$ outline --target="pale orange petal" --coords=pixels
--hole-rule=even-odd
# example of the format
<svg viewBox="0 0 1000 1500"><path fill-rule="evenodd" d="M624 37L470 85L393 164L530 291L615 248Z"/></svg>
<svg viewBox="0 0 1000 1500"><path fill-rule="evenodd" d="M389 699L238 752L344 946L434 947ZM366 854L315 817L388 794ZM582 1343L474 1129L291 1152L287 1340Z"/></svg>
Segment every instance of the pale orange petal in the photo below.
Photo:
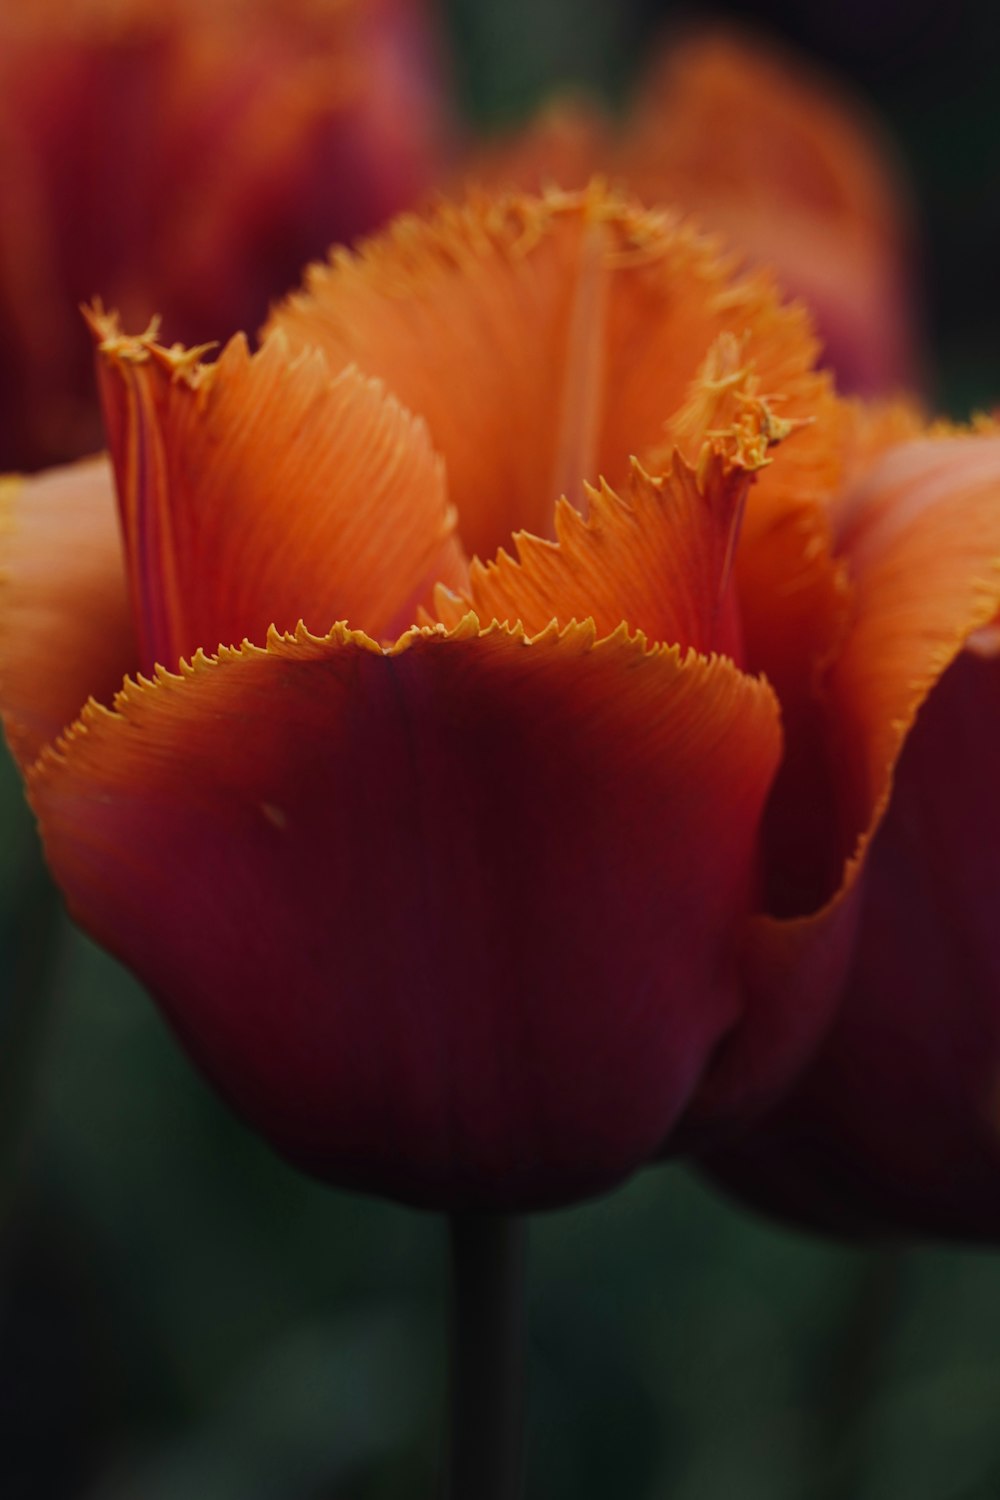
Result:
<svg viewBox="0 0 1000 1500"><path fill-rule="evenodd" d="M145 662L171 664L198 649L265 638L269 625L290 629L300 620L322 631L342 619L379 637L399 634L438 580L459 588L466 577L440 461L432 451L426 429L371 380L348 368L332 379L319 352L291 357L281 334L273 335L253 357L242 338L233 339L215 365L200 364L197 351L165 350L148 337L125 339L108 319L96 318L102 395L121 501L134 605L143 624Z"/></svg>
<svg viewBox="0 0 1000 1500"><path fill-rule="evenodd" d="M10 748L22 766L33 760L41 748L76 718L90 695L109 702L126 674L137 666L137 652L131 625L110 466L105 457L90 459L31 478L12 477L0 480L0 707Z"/></svg>
<svg viewBox="0 0 1000 1500"><path fill-rule="evenodd" d="M305 290L277 309L271 319L298 349L318 344L336 369L350 361L382 379L408 407L426 417L435 445L444 456L466 550L490 558L518 529L551 538L559 495L582 505L585 482L625 483L630 456L640 457L668 438L666 420L682 406L711 342L725 332L740 340L746 364L760 363L763 394L785 389L771 383L790 363L801 380L814 350L803 315L782 308L765 278L734 284L712 245L669 215L645 213L594 185L585 193L470 201L463 207L444 205L428 220L405 219L354 255L339 250L328 266L311 268Z"/></svg>

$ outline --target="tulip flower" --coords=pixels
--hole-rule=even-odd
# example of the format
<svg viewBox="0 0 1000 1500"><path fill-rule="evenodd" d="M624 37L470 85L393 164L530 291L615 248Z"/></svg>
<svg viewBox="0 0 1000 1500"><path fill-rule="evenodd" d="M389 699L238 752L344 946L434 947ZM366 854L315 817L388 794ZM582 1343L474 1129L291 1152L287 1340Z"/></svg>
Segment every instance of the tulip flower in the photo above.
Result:
<svg viewBox="0 0 1000 1500"><path fill-rule="evenodd" d="M786 1092L828 1030L852 953L868 848L886 809L896 764L921 705L964 643L1000 609L1000 442L988 431L925 438L908 409L865 411L835 398L800 310L782 305L765 275L741 278L682 222L624 204L596 185L585 193L448 204L310 272L305 290L275 310L256 355L237 337L215 362L92 313L114 485L100 459L13 486L0 642L5 717L56 876L78 921L144 979L196 1061L241 1114L290 1159L330 1181L429 1206L527 1210L602 1191L665 1151L702 1150Z"/></svg>
<svg viewBox="0 0 1000 1500"><path fill-rule="evenodd" d="M870 953L910 980L902 934L913 919L941 932L942 909L923 900L929 873L900 855L893 821L932 724L930 783L951 738L927 714L1000 612L1000 438L993 429L926 432L908 407L868 410L836 398L800 308L783 305L766 274L741 276L676 215L638 209L596 185L583 192L448 203L310 271L305 289L274 310L256 353L238 336L214 359L90 312L110 456L6 485L0 625L0 704L54 874L77 921L146 983L197 1065L238 1112L287 1159L327 1181L451 1213L455 1254L455 1411L449 1475L455 1496L510 1500L520 1492L516 1213L597 1194L663 1154L732 1151L796 1093L827 1038L859 1024L849 984ZM942 968L977 976L975 989L953 997L920 972L913 1007L941 1055L914 1044L881 1056L884 999L861 1012L863 1083L883 1064L886 1099L910 1104L930 1078L947 1104L960 1184L929 1172L925 1207L982 1180L982 1098L962 1086L996 1074L990 974L969 965L960 941L983 937L978 776L949 803L960 817L938 847L971 899ZM871 1088L840 1138L864 1138Z"/></svg>
<svg viewBox="0 0 1000 1500"><path fill-rule="evenodd" d="M290 1159L330 1180L428 1205L518 1208L562 1202L606 1188L658 1152L744 1008L738 953L759 893L760 816L781 755L774 691L745 664L732 558L748 488L770 445L829 399L802 313L782 308L765 278L732 283L713 249L675 219L630 208L596 189L586 194L447 205L313 271L309 291L278 309L256 355L235 338L214 363L92 316L117 499L101 459L14 485L0 646L8 738L29 780L51 867L78 921L141 976L221 1093ZM675 413L671 452L652 471L629 459L660 449Z"/></svg>
<svg viewBox="0 0 1000 1500"><path fill-rule="evenodd" d="M88 344L76 308L100 290L139 326L160 310L179 337L224 337L240 326L255 327L306 260L332 243L369 231L426 192L441 155L443 115L434 30L420 0L353 0L279 5L263 0L204 5L188 0L19 5L11 1L0 12L0 332L6 356L0 380L0 470L74 457L99 445Z"/></svg>
<svg viewBox="0 0 1000 1500"><path fill-rule="evenodd" d="M805 60L753 37L713 29L666 48L641 79L634 107L620 130L595 110L579 103L547 105L538 120L515 138L469 155L465 176L497 184L581 186L598 169L648 203L680 204L747 261L773 267L783 288L807 302L824 343L824 356L843 389L869 395L910 387L919 381L913 284L914 236L902 174L877 122Z"/></svg>

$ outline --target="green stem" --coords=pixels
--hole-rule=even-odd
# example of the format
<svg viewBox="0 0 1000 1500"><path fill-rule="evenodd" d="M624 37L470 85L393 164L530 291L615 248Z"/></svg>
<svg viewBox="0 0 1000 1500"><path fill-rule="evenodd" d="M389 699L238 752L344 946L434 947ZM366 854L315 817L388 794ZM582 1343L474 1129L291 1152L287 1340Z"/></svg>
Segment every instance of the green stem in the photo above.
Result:
<svg viewBox="0 0 1000 1500"><path fill-rule="evenodd" d="M851 1500L864 1492L877 1414L877 1404L886 1376L888 1358L896 1331L902 1302L905 1252L897 1248L876 1248L864 1253L856 1270L852 1294L841 1325L838 1343L834 1346L817 1447L812 1456L813 1484L807 1487L811 1500Z"/></svg>
<svg viewBox="0 0 1000 1500"><path fill-rule="evenodd" d="M524 1368L525 1324L523 1298L526 1229L523 1220L507 1216L469 1213L450 1216L452 1265L451 1344L451 1413L446 1500L519 1500L523 1489Z"/></svg>

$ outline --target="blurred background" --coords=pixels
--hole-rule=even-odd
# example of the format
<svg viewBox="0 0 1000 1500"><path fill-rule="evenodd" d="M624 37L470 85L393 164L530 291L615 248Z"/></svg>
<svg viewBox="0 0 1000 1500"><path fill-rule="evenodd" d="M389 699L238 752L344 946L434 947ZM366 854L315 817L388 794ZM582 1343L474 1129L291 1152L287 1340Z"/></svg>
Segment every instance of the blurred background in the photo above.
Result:
<svg viewBox="0 0 1000 1500"><path fill-rule="evenodd" d="M0 780L0 1492L9 1500L393 1500L434 1494L444 1387L445 1237L435 1218L325 1190L291 1172L227 1115L184 1061L148 999L119 968L67 925L45 880L16 776L4 760ZM731 1206L678 1167L649 1170L606 1201L537 1219L531 1228L529 1493L533 1500L662 1500L983 1500L1000 1492L1000 1256L937 1248L890 1252L839 1248L772 1227ZM923 377L934 404L960 416L1000 398L1000 26L992 6L913 0L856 0L813 6L775 0L739 12L826 66L878 114L909 177L919 225ZM631 0L451 0L440 17L457 107L481 131L525 119L557 84L578 85L620 107L656 36L688 19L679 8Z"/></svg>

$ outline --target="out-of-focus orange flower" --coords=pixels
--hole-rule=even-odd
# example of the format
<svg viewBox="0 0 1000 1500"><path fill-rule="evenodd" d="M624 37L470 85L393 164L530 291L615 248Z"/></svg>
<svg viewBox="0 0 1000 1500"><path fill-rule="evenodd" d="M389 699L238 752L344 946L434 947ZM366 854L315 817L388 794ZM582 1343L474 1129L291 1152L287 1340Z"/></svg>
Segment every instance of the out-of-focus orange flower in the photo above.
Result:
<svg viewBox="0 0 1000 1500"><path fill-rule="evenodd" d="M679 204L748 261L773 266L782 286L808 304L824 343L824 356L843 389L870 395L915 385L920 379L915 337L914 244L910 210L899 169L876 121L805 60L748 36L711 30L667 48L646 74L631 113L622 129L583 103L551 106L520 136L471 155L464 168L467 176L496 184L581 186L599 169L647 203Z"/></svg>
<svg viewBox="0 0 1000 1500"><path fill-rule="evenodd" d="M310 272L306 290L275 310L259 353L233 340L215 364L93 318L124 545L119 549L110 473L99 460L10 486L0 644L4 717L42 827L49 862L78 920L147 982L196 1060L240 1112L292 1160L333 1181L430 1205L529 1208L599 1191L666 1149L700 1149L785 1090L827 1029L851 955L867 849L888 804L895 764L920 707L965 641L1000 608L1000 439L991 432L925 439L909 410L868 412L835 399L800 311L782 307L764 274L734 281L712 248L668 214L638 211L595 188L583 194L479 200L398 222L389 234Z"/></svg>
<svg viewBox="0 0 1000 1500"><path fill-rule="evenodd" d="M430 12L419 0L212 0L89 0L71 4L6 0L0 7L0 337L5 353L0 379L0 470L75 456L100 442L87 343L77 306L100 291L138 325L160 310L179 337L224 338L238 327L255 327L304 262L331 244L367 232L424 193L439 165L443 125L439 66Z"/></svg>

